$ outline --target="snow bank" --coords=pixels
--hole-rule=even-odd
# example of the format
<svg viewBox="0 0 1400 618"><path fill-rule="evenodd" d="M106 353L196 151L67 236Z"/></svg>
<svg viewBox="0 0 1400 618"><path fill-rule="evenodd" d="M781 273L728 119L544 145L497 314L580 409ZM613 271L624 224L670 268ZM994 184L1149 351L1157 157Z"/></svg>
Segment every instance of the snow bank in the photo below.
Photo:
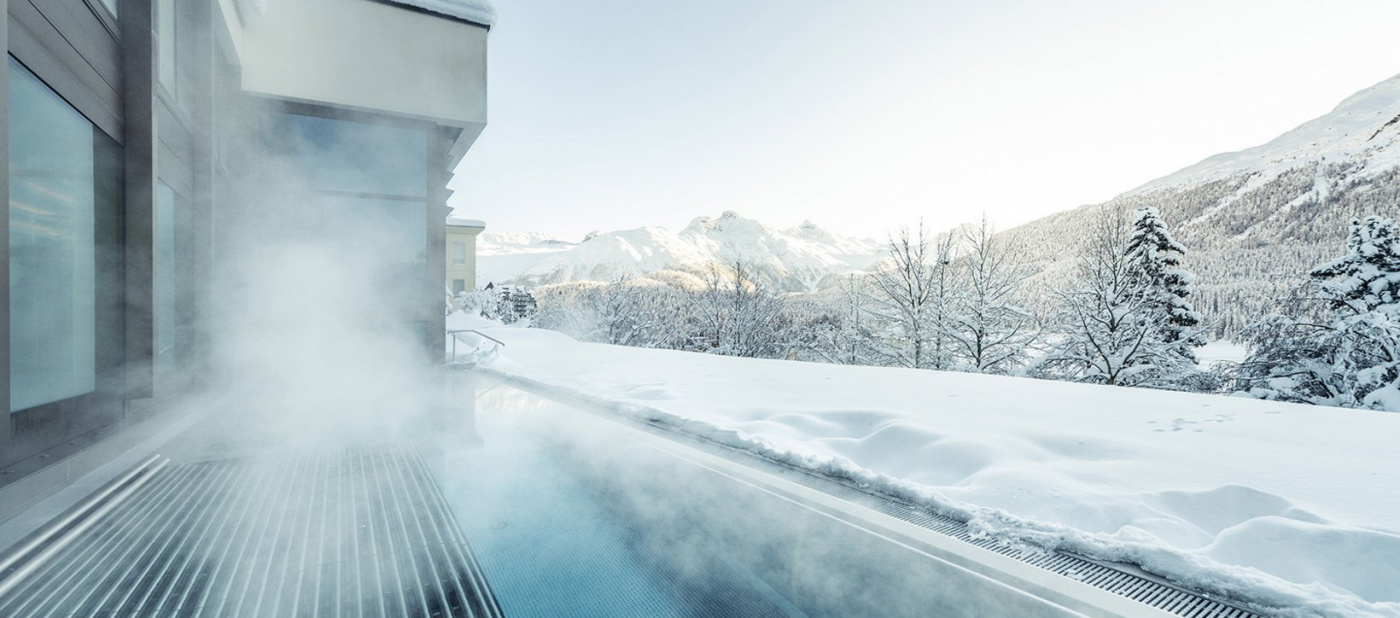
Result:
<svg viewBox="0 0 1400 618"><path fill-rule="evenodd" d="M580 343L551 331L496 327L485 331L509 344L488 370L753 452L863 484L969 522L973 529L1020 543L1073 550L1096 558L1134 562L1153 572L1277 615L1400 615L1400 460L1394 454L1400 431L1400 414L1305 406L1235 398L963 374L745 359Z"/></svg>

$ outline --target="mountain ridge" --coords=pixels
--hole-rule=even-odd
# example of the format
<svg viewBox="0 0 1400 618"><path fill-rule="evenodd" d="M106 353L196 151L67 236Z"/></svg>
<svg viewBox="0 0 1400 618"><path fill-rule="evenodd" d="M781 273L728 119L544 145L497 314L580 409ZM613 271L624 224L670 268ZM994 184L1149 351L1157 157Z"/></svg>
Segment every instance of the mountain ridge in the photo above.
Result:
<svg viewBox="0 0 1400 618"><path fill-rule="evenodd" d="M822 288L831 276L867 269L881 257L884 243L836 234L808 221L788 230L775 228L731 210L716 217L698 216L678 232L657 226L591 233L579 242L570 242L551 235L534 233L482 233L478 247L479 280L534 286L589 280L606 281L673 269L700 269L711 263L744 262L761 279L780 291L807 292Z"/></svg>
<svg viewBox="0 0 1400 618"><path fill-rule="evenodd" d="M1277 310L1278 302L1306 280L1306 273L1319 262L1342 252L1350 218L1374 214L1396 216L1400 198L1400 78L1400 74L1349 96L1328 113L1308 121L1263 144L1238 151L1218 154L1139 186L1107 201L1056 213L1010 229L1002 233L1037 271L1031 281L1038 293L1032 293L1043 310L1051 310L1046 290L1068 284L1085 228L1108 210L1129 211L1148 206L1157 208L1177 238L1187 246L1186 266L1198 274L1193 301L1209 321L1213 337L1234 338L1249 324Z"/></svg>

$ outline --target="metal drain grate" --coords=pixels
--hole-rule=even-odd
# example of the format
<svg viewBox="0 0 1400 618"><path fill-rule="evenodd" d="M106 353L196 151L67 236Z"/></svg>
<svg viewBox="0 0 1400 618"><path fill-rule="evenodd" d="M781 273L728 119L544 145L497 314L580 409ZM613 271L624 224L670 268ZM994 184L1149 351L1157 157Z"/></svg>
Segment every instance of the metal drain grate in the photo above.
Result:
<svg viewBox="0 0 1400 618"><path fill-rule="evenodd" d="M786 477L808 486L893 517L1059 574L1177 615L1192 618L1262 618L1262 616L1225 602L1183 589L1149 575L1130 572L1131 566L1102 563L1061 551L1039 551L1005 543L993 538L973 537L964 522L935 515L909 504L902 503L830 480L801 473L802 478L795 478L789 473Z"/></svg>
<svg viewBox="0 0 1400 618"><path fill-rule="evenodd" d="M469 546L420 456L409 448L377 447L257 464L235 460L163 466L145 473L138 488L90 513L82 526L67 522L57 534L39 537L5 562L12 565L0 581L0 616L181 616L492 617L502 615Z"/></svg>

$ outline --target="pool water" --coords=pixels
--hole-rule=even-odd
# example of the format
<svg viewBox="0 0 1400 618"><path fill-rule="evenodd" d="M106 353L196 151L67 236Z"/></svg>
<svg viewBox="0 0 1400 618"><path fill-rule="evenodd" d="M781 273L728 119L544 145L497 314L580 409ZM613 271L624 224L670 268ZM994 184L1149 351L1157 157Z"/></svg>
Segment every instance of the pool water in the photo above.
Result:
<svg viewBox="0 0 1400 618"><path fill-rule="evenodd" d="M443 489L458 516L505 614L518 616L786 616L804 615L743 566L721 554L701 555L655 544L663 530L648 530L619 512L577 459L578 450L559 443L563 434L594 440L602 422L502 384L483 392L476 402L475 430L480 440L467 436L466 444L443 448Z"/></svg>
<svg viewBox="0 0 1400 618"><path fill-rule="evenodd" d="M478 376L456 398L462 405L435 435L425 453L504 613L515 616L1012 616L1031 617L1124 614L1121 608L1105 612L1061 593L1068 579L1027 566L985 565L1010 560L979 549L972 554L946 545L962 543L903 523L827 494L804 493L770 466L746 455L720 452L669 431L646 427L607 412L570 406ZM1038 591L1030 592L1011 581L1028 582ZM995 573L1016 572L1009 580Z"/></svg>

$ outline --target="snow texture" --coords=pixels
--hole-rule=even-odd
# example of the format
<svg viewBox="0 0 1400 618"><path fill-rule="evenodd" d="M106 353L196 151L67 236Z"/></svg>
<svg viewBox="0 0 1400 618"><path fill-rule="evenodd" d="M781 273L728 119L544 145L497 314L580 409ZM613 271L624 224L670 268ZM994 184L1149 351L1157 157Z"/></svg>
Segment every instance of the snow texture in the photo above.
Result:
<svg viewBox="0 0 1400 618"><path fill-rule="evenodd" d="M468 21L477 24L489 27L494 25L497 17L496 9L490 0L388 0L393 3L417 8L431 12Z"/></svg>
<svg viewBox="0 0 1400 618"><path fill-rule="evenodd" d="M1095 558L1136 563L1154 573L1245 604L1270 616L1400 616L1400 460L1393 456L1400 415L1366 410L1335 409L1238 398L943 372L748 359L582 343L548 330L496 327L485 331L508 344L487 371L759 454L849 480L969 522L974 530L1014 542L1075 551Z"/></svg>

